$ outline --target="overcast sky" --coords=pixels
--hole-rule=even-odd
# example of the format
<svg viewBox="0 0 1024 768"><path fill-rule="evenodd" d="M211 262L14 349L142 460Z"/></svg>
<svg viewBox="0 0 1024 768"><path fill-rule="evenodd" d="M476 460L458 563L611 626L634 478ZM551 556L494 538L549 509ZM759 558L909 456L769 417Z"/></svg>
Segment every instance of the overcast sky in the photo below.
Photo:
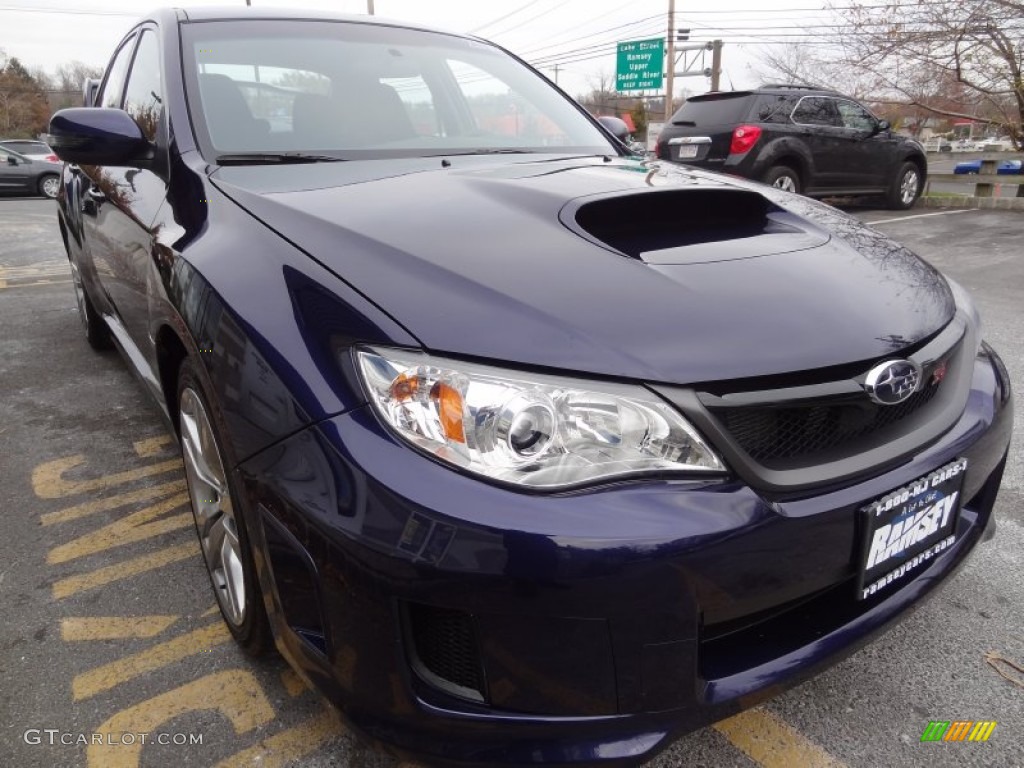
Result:
<svg viewBox="0 0 1024 768"><path fill-rule="evenodd" d="M374 0L377 16L422 23L455 31L472 33L491 39L531 62L554 79L556 63L558 83L574 96L590 89L602 75L614 81L616 42L665 36L668 0L496 0L469 2L465 0ZM73 59L103 67L118 41L143 11L160 2L141 3L130 0L0 0L0 48L30 67L41 67L52 72L56 65ZM691 28L691 38L697 40L724 39L722 88L754 86L760 82L758 53L766 44L793 41L807 42L808 31L822 24L834 23L830 14L822 10L826 0L716 0L712 3L677 0L676 27ZM251 0L255 10L262 6L323 9L351 13L366 13L366 0ZM677 96L684 88L697 93L710 87L704 76L677 80ZM188 0L180 6L229 5L223 0ZM711 66L709 53L703 66Z"/></svg>

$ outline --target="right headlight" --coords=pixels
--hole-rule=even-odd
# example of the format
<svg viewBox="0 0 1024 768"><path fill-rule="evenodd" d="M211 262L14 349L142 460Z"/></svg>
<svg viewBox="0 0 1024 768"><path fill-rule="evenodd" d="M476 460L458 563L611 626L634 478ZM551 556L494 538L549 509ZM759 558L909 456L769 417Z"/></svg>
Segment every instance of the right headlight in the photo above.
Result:
<svg viewBox="0 0 1024 768"><path fill-rule="evenodd" d="M643 387L571 380L516 372L399 350L374 349L357 351L358 368L376 412L389 428L416 447L452 465L489 478L532 488L552 490L600 480L649 473L707 474L725 472L724 464L687 421L670 406Z"/></svg>

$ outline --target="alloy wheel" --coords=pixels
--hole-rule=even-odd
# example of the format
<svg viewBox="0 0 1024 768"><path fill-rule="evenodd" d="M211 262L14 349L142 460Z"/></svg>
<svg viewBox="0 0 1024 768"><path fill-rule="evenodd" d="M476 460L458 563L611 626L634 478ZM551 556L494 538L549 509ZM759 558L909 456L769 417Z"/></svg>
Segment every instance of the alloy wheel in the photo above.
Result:
<svg viewBox="0 0 1024 768"><path fill-rule="evenodd" d="M69 260L76 303L83 328L88 332L88 319L86 311L84 288L78 266L73 258Z"/></svg>
<svg viewBox="0 0 1024 768"><path fill-rule="evenodd" d="M215 593L225 618L234 626L241 626L245 619L247 610L245 584L242 555L234 509L224 467L206 411L197 393L192 388L185 388L181 393L180 414L183 454L193 512L205 561L213 583Z"/></svg>
<svg viewBox="0 0 1024 768"><path fill-rule="evenodd" d="M917 195L919 183L919 177L917 171L909 168L901 180L900 195L903 204L908 206L913 202Z"/></svg>
<svg viewBox="0 0 1024 768"><path fill-rule="evenodd" d="M53 199L57 197L60 183L58 177L54 176L49 176L44 178L40 188L42 193L48 198Z"/></svg>
<svg viewBox="0 0 1024 768"><path fill-rule="evenodd" d="M796 192L796 185L794 179L786 174L778 178L774 181L773 186L788 192Z"/></svg>

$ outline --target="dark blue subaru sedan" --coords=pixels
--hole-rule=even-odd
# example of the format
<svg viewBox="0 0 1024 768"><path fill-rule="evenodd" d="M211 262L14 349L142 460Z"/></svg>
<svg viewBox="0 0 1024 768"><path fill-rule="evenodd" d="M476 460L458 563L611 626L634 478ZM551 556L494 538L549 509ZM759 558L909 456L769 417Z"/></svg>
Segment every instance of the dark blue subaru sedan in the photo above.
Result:
<svg viewBox="0 0 1024 768"><path fill-rule="evenodd" d="M994 529L992 513L1011 433L1010 383L965 291L893 241L822 204L758 184L636 159L563 93L512 55L482 40L363 18L236 11L160 11L137 25L114 53L93 107L63 110L51 120L52 145L66 162L59 197L59 223L89 344L120 349L180 440L201 552L225 621L239 644L254 653L273 645L363 731L433 764L637 764L679 737L797 683L865 644L937 588Z"/></svg>

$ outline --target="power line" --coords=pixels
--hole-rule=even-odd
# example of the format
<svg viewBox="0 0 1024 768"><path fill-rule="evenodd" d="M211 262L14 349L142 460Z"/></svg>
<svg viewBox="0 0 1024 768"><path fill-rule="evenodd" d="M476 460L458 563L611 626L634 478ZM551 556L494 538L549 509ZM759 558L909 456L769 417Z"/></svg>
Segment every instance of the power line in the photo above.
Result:
<svg viewBox="0 0 1024 768"><path fill-rule="evenodd" d="M554 48L589 39L603 36L610 32L621 30L630 27L646 24L655 19L661 19L663 15L659 13L655 15L634 21L586 34L578 37L565 40L552 44L519 50L516 53L521 56L536 54L543 50Z"/></svg>
<svg viewBox="0 0 1024 768"><path fill-rule="evenodd" d="M0 11L24 13L61 14L92 16L112 16L130 18L138 18L140 14L134 13L111 11L91 11L76 9L66 9L42 7L4 6L0 6Z"/></svg>
<svg viewBox="0 0 1024 768"><path fill-rule="evenodd" d="M467 34L475 34L481 30L500 22L540 2L542 0L529 0L531 1L504 15L478 26L468 31Z"/></svg>
<svg viewBox="0 0 1024 768"><path fill-rule="evenodd" d="M489 33L490 38L506 34L551 13L567 4L571 0L563 0L551 8L527 19L513 26L497 32Z"/></svg>

